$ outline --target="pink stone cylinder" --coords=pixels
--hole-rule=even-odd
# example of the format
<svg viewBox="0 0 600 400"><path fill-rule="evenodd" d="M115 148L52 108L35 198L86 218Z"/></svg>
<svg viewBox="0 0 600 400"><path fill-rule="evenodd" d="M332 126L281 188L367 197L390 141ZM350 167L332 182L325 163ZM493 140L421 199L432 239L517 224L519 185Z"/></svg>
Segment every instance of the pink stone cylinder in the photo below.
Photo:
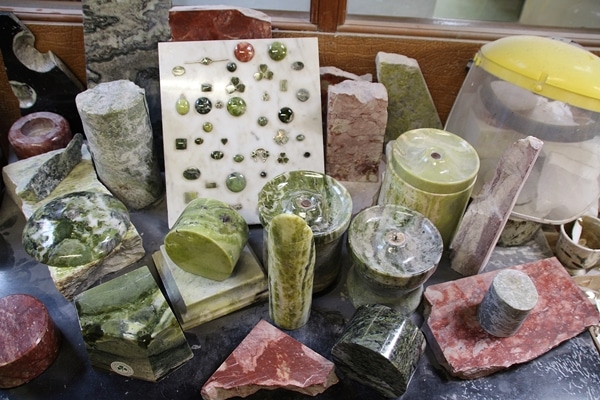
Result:
<svg viewBox="0 0 600 400"><path fill-rule="evenodd" d="M19 159L23 159L66 147L72 138L72 133L68 121L63 117L57 114L50 112L35 112L19 118L11 127L8 134L8 139L16 154Z"/></svg>

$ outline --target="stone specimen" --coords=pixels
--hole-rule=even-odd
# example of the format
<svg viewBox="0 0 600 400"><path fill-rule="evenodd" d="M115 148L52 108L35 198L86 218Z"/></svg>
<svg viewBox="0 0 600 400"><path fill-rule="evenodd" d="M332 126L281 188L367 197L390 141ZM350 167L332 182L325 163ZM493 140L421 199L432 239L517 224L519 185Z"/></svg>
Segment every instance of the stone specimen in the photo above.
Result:
<svg viewBox="0 0 600 400"><path fill-rule="evenodd" d="M202 388L201 393L204 400L220 400L236 397L246 397L262 389L272 390L281 388L312 396L316 396L338 382L333 363L296 340L263 320L262 319L207 381Z"/></svg>
<svg viewBox="0 0 600 400"><path fill-rule="evenodd" d="M81 149L81 161L58 184L54 181L53 170L48 170L48 183L52 186L56 185L48 196L39 201L21 197L19 193L24 193L31 182L44 182L42 174L49 161L67 150L63 149L53 151L12 163L3 168L3 177L6 185L7 193L20 208L27 220L36 210L56 198L75 192L98 192L110 195L109 191L98 181L92 161L87 146L83 145ZM128 230L120 244L104 258L95 262L68 268L48 266L52 278L59 292L68 299L91 286L106 275L118 271L142 258L145 254L141 237L133 224L129 224Z"/></svg>
<svg viewBox="0 0 600 400"><path fill-rule="evenodd" d="M177 321L167 302L147 267L143 266L138 268L77 295L74 300L85 345L92 365L96 367L112 371L125 376L150 381L157 381L169 372L192 358L193 354Z"/></svg>
<svg viewBox="0 0 600 400"><path fill-rule="evenodd" d="M65 178L82 159L82 152L83 138L82 134L77 133L62 152L58 152L53 155L38 168L36 172L18 194L21 198L33 201L39 201L47 197Z"/></svg>
<svg viewBox="0 0 600 400"><path fill-rule="evenodd" d="M406 390L416 367L417 363L425 348L425 338L419 329L406 317L394 310L384 305L374 304L360 306L355 313L342 335L332 348L332 354L334 361L341 371L349 377L374 389L387 398L395 398L401 396Z"/></svg>
<svg viewBox="0 0 600 400"><path fill-rule="evenodd" d="M165 238L164 243L166 252L174 263L186 271L212 280L221 281L226 279L232 274L241 253L249 238L249 228L242 216L228 204L216 199L199 198L191 201L186 207Z"/></svg>
<svg viewBox="0 0 600 400"><path fill-rule="evenodd" d="M477 274L485 267L508 219L519 194L543 146L543 142L534 137L530 136L515 142L505 150L499 161L494 175L490 180L486 181L469 206L450 246L451 268L465 276Z"/></svg>
<svg viewBox="0 0 600 400"><path fill-rule="evenodd" d="M76 101L99 179L107 186L109 190L129 208L137 210L151 205L161 198L164 188L154 142L144 90L128 80L119 80L100 84L77 95Z"/></svg>
<svg viewBox="0 0 600 400"><path fill-rule="evenodd" d="M514 365L527 362L543 354L600 321L600 313L573 281L557 259L553 257L512 267L528 275L533 282L538 292L538 302L520 328L514 335L507 337L496 337L486 332L478 322L477 308L498 271L494 271L434 285L428 286L424 294L426 302L425 312L426 320L423 329L438 361L454 376L465 379L472 379L486 376Z"/></svg>
<svg viewBox="0 0 600 400"><path fill-rule="evenodd" d="M19 101L20 110L22 115L43 111L52 112L62 116L67 120L73 132L81 132L82 126L75 104L75 96L84 89L83 85L60 59L53 52L41 53L35 48L35 38L29 29L12 13L0 12L0 49L10 86Z"/></svg>
<svg viewBox="0 0 600 400"><path fill-rule="evenodd" d="M43 303L36 298L26 294L12 294L0 299L0 354L0 388L12 388L28 382L43 373L54 361L58 355L62 337L60 332L56 327Z"/></svg>
<svg viewBox="0 0 600 400"><path fill-rule="evenodd" d="M267 262L269 281L269 315L274 324L283 329L290 330L299 328L307 323L310 316L313 288L315 257L315 245L312 231L303 218L294 214L279 214L272 219L268 226L268 236L267 248L268 258Z"/></svg>
<svg viewBox="0 0 600 400"><path fill-rule="evenodd" d="M172 2L168 0L134 0L114 2L107 2L103 0L82 0L84 39L88 89L100 83L118 80L129 80L145 90L149 113L157 146L161 145L161 115L160 90L157 43L169 41L171 36L168 21L168 13Z"/></svg>
<svg viewBox="0 0 600 400"><path fill-rule="evenodd" d="M442 256L443 242L439 232L432 222L419 213L399 205L380 205L368 208L360 212L352 221L348 230L348 247L353 263L346 282L351 302L356 307L366 304L377 304L386 305L403 314L411 314L420 304L424 284L435 271Z"/></svg>
<svg viewBox="0 0 600 400"><path fill-rule="evenodd" d="M378 52L376 58L377 80L385 86L388 92L388 120L386 128L385 142L395 139L403 133L410 130L420 128L435 128L442 129L442 124L417 61L402 55L382 52Z"/></svg>
<svg viewBox="0 0 600 400"><path fill-rule="evenodd" d="M538 301L538 295L535 286L529 277L523 272L512 269L505 269L498 272L494 278L487 292L478 308L478 319L483 329L494 336L505 337L513 335L520 327Z"/></svg>
<svg viewBox="0 0 600 400"><path fill-rule="evenodd" d="M111 195L98 192L73 192L54 199L38 208L28 219L23 230L22 240L25 251L31 256L42 263L54 267L75 267L100 261L113 251L122 241L128 230L130 223L129 214L125 206L118 200Z"/></svg>
<svg viewBox="0 0 600 400"><path fill-rule="evenodd" d="M187 330L238 310L267 298L268 294L266 274L252 249L247 245L242 252L232 275L222 282L217 281L184 271L169 258L163 246L152 255L155 265L175 314L184 330Z"/></svg>
<svg viewBox="0 0 600 400"><path fill-rule="evenodd" d="M263 243L268 243L268 226L271 220L276 216L283 213L289 213L301 216L312 229L314 236L316 255L314 273L313 292L317 293L327 288L336 280L340 270L340 260L343 243L343 236L349 226L352 214L352 199L349 193L342 184L330 176L313 171L303 170L285 172L277 176L266 183L259 192L258 199L258 208L263 229ZM264 246L263 261L268 259L267 246Z"/></svg>
<svg viewBox="0 0 600 400"><path fill-rule="evenodd" d="M249 8L216 5L214 6L174 6L169 11L169 24L171 31L171 37L173 41L195 41L208 40L249 39L272 38L271 18L266 14Z"/></svg>
<svg viewBox="0 0 600 400"><path fill-rule="evenodd" d="M55 113L44 111L29 114L18 119L11 127L8 133L8 139L17 157L22 159L54 150L66 147L73 137L70 127L67 120L61 116Z"/></svg>
<svg viewBox="0 0 600 400"><path fill-rule="evenodd" d="M387 120L388 96L385 85L372 82L347 80L335 85L329 85L327 109L326 173L336 179L344 181L379 182L379 168L382 158L384 138Z"/></svg>

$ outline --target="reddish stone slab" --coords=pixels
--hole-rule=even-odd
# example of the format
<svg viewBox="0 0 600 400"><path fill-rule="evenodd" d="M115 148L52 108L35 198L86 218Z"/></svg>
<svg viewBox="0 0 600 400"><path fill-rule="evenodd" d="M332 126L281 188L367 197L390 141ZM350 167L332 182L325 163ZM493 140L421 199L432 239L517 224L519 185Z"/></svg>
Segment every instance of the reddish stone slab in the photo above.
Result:
<svg viewBox="0 0 600 400"><path fill-rule="evenodd" d="M558 260L554 257L513 267L527 274L535 285L538 295L538 302L520 328L512 337L495 337L485 332L478 322L477 309L498 270L435 285L429 286L424 293L427 319L423 329L430 345L439 362L454 376L465 379L472 379L488 375L516 364L520 364L536 358L600 321L600 316L596 308L576 285Z"/></svg>
<svg viewBox="0 0 600 400"><path fill-rule="evenodd" d="M51 365L58 355L61 338L60 332L56 328L48 313L46 308L39 300L32 296L23 294L16 294L3 297L0 301L0 388L12 388L28 382L42 373Z"/></svg>
<svg viewBox="0 0 600 400"><path fill-rule="evenodd" d="M272 37L272 27L270 17L262 12L246 8L238 7L214 6L180 6L169 9L169 23L171 30L172 41L228 40L235 39L259 39Z"/></svg>
<svg viewBox="0 0 600 400"><path fill-rule="evenodd" d="M338 382L333 363L262 319L208 380L203 386L201 392L203 399L208 400L214 400L227 399L233 397L245 397L262 389L272 390L282 388L313 396L321 393L331 386Z"/></svg>

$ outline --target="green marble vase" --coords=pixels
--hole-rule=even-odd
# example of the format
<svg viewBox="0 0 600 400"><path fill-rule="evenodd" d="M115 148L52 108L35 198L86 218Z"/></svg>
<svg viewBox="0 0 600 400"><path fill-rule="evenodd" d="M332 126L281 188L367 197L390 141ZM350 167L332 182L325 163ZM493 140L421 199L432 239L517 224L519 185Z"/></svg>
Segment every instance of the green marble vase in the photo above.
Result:
<svg viewBox="0 0 600 400"><path fill-rule="evenodd" d="M125 376L154 382L162 378L169 372L194 356L176 319L147 266L143 266L81 293L75 297L74 302L78 314L80 327L91 364L96 367L112 371Z"/></svg>
<svg viewBox="0 0 600 400"><path fill-rule="evenodd" d="M371 387L387 398L395 398L404 394L426 345L424 335L410 320L389 307L381 305L365 305L358 308L342 335L332 348L332 356L336 366L350 378Z"/></svg>
<svg viewBox="0 0 600 400"><path fill-rule="evenodd" d="M243 249L249 238L249 228L243 217L233 208L220 200L204 198L199 198L191 201L186 207L165 238L164 244L166 253L173 262L185 271L218 281L223 281L231 275Z"/></svg>
<svg viewBox="0 0 600 400"><path fill-rule="evenodd" d="M258 198L259 217L264 229L264 243L268 243L268 226L274 217L280 214L294 214L304 219L313 232L316 252L313 293L322 291L334 283L339 274L341 252L343 244L342 238L350 223L352 212L352 199L346 188L333 178L321 173L303 170L285 172L266 183L259 193ZM268 250L265 245L264 260L268 259Z"/></svg>
<svg viewBox="0 0 600 400"><path fill-rule="evenodd" d="M279 214L272 219L267 229L268 233L268 259L269 307L270 317L274 323L282 329L291 330L299 328L307 323L309 318L312 299L315 259L315 245L312 231L303 218L293 214Z"/></svg>

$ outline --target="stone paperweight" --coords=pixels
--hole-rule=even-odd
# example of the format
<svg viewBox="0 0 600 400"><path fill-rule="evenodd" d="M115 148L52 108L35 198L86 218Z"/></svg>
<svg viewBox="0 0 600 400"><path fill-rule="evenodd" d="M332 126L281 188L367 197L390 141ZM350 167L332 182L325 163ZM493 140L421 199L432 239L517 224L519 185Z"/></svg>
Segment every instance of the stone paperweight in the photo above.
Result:
<svg viewBox="0 0 600 400"><path fill-rule="evenodd" d="M204 400L220 400L235 397L245 397L257 392L262 389L271 390L282 388L312 396L316 396L338 382L333 363L288 335L263 320L261 320L223 363L213 374L202 387L201 393Z"/></svg>
<svg viewBox="0 0 600 400"><path fill-rule="evenodd" d="M59 353L62 335L56 327L43 303L33 296L25 294L13 294L0 299L0 355L0 388L12 388L27 383L44 372L54 361Z"/></svg>
<svg viewBox="0 0 600 400"><path fill-rule="evenodd" d="M353 379L373 388L385 397L392 398L401 396L406 390L416 367L417 363L425 348L425 338L419 329L410 320L391 308L381 305L365 305L358 308L342 335L332 348L332 354L334 361L344 374Z"/></svg>
<svg viewBox="0 0 600 400"><path fill-rule="evenodd" d="M339 264L343 242L342 238L349 225L352 214L352 199L348 191L336 180L325 174L306 170L298 170L281 174L266 183L259 192L258 207L264 235L263 243L268 243L268 232L267 228L271 220L276 216L283 213L295 214L303 218L313 231L316 250L316 256L314 272L313 292L317 293L327 288L336 280L340 268ZM264 254L263 260L268 260L268 254Z"/></svg>
<svg viewBox="0 0 600 400"><path fill-rule="evenodd" d="M158 272L166 290L166 294L183 329L187 330L238 310L267 298L267 278L256 256L247 244L241 253L233 274L225 280L220 282L187 272L176 265L168 256L163 246L152 256Z"/></svg>
<svg viewBox="0 0 600 400"><path fill-rule="evenodd" d="M17 120L11 127L8 133L9 142L18 158L22 159L41 154L50 151L66 147L73 137L68 121L63 117L55 113L45 111L41 111L25 115Z"/></svg>
<svg viewBox="0 0 600 400"><path fill-rule="evenodd" d="M74 300L85 345L92 365L102 369L110 370L124 376L155 382L193 357L192 353L181 328L147 266L138 268L77 295Z"/></svg>

